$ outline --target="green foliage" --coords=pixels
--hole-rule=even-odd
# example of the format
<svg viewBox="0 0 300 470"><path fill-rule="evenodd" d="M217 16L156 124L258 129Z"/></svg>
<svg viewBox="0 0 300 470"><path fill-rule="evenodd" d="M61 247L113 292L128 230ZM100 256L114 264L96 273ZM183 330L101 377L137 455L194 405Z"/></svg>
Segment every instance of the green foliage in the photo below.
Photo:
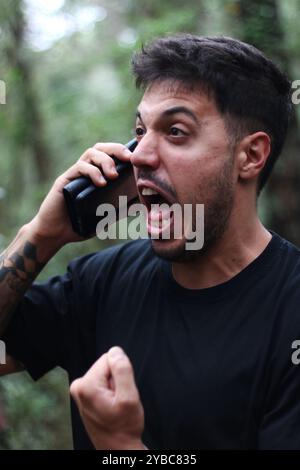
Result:
<svg viewBox="0 0 300 470"><path fill-rule="evenodd" d="M1 380L0 387L2 402L5 406L5 412L8 421L7 426L0 436L0 450L4 448L24 450L35 449L71 449L72 445L70 429L69 400L66 391L68 385L65 374L62 370L57 369L35 383L29 378L26 372L13 375Z"/></svg>

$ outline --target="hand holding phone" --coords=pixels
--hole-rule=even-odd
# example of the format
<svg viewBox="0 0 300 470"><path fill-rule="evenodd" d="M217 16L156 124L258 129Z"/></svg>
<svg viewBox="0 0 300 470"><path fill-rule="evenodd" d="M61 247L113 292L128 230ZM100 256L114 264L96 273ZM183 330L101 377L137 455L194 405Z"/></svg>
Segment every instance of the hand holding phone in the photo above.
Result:
<svg viewBox="0 0 300 470"><path fill-rule="evenodd" d="M37 245L41 243L43 246L47 246L47 250L53 254L63 246L71 242L81 241L94 235L99 218L96 217L96 208L98 203L107 202L118 203L118 194L128 195L129 204L138 195L130 159L131 153L125 154L128 147L133 151L138 142L132 141L126 145L116 143L99 143L86 150L74 164L63 173L57 177L35 216L26 226ZM116 170L116 162L120 175ZM117 157L114 161L112 155Z"/></svg>
<svg viewBox="0 0 300 470"><path fill-rule="evenodd" d="M116 164L116 169L119 175L117 178L108 180L106 185L100 187L95 185L90 178L84 176L77 178L66 185L63 189L63 193L73 230L79 235L85 237L92 236L96 230L96 226L100 219L96 215L97 206L102 203L112 203L117 210L119 195L127 196L128 207L136 201L138 197L132 166L129 161L122 161L113 156L112 157ZM138 144L135 138L125 145L132 153Z"/></svg>

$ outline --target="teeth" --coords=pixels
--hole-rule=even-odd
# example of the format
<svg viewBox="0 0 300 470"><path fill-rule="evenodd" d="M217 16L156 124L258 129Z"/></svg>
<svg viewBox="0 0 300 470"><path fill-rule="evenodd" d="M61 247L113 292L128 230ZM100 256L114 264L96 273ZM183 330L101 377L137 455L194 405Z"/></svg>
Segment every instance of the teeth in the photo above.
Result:
<svg viewBox="0 0 300 470"><path fill-rule="evenodd" d="M147 196L151 195L155 195L159 194L159 193L155 191L150 188L143 188L142 193L142 195Z"/></svg>

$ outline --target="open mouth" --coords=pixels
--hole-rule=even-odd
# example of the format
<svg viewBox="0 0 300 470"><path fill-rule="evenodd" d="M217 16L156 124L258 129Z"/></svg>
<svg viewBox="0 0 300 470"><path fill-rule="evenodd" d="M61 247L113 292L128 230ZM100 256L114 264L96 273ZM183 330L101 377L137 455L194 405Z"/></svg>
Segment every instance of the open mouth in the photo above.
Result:
<svg viewBox="0 0 300 470"><path fill-rule="evenodd" d="M154 205L169 204L169 203L166 198L165 198L160 194L153 190L149 188L144 188L141 193L143 201L145 204L148 210L151 210L151 206Z"/></svg>
<svg viewBox="0 0 300 470"><path fill-rule="evenodd" d="M171 236L171 231L173 224L173 212L169 207L174 203L169 195L166 195L162 190L141 185L139 189L142 201L145 205L147 209L147 225L148 233L155 238L164 238L163 235L167 238Z"/></svg>
<svg viewBox="0 0 300 470"><path fill-rule="evenodd" d="M147 184L139 183L138 186L140 196L142 201L146 206L149 211L152 205L159 204L159 205L164 204L170 205L175 202L171 195L167 193L162 189L157 187L152 184L150 185L147 181Z"/></svg>

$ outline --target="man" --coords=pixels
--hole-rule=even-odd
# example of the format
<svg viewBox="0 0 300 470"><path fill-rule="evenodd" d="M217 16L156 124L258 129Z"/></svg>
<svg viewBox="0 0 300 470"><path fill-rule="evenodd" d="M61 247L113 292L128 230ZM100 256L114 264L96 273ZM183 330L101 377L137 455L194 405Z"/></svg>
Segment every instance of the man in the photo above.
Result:
<svg viewBox="0 0 300 470"><path fill-rule="evenodd" d="M257 214L257 196L264 185L283 146L291 110L290 83L274 64L254 47L230 38L204 38L188 34L155 40L132 58L137 85L146 88L137 112L136 135L139 143L131 155L121 144L99 143L85 152L78 162L57 179L34 219L23 227L2 256L1 281L1 329L10 358L2 374L26 368L35 380L58 364L66 370L72 383L71 390L88 434L84 430L77 408L72 404L74 448L120 449L300 449L300 371L291 359L293 342L300 337L299 294L300 266L298 249L263 226ZM64 276L57 276L42 284L30 284L46 262L65 244L80 239L71 229L62 195L64 184L81 175L89 176L96 186L106 185L105 179L117 178L111 154L122 160L131 159L141 202L147 205L149 235L157 229L151 207L154 195L169 204L205 204L205 241L202 249L187 251L184 236L133 241L73 260Z"/></svg>

